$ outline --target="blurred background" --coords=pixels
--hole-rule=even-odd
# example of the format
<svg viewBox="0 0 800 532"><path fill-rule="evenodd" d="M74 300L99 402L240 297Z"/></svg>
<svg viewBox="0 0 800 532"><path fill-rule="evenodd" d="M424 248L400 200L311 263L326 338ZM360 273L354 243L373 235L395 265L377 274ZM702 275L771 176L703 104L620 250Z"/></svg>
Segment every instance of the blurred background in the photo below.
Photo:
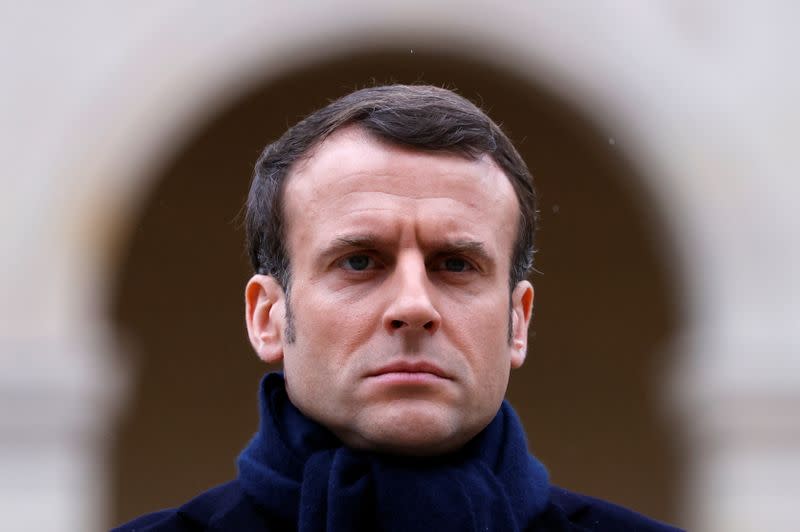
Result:
<svg viewBox="0 0 800 532"><path fill-rule="evenodd" d="M556 483L694 530L727 531L799 530L800 518L793 509L800 496L800 225L797 139L800 133L797 7L792 3L678 1L581 3L509 1L425 2L416 0L174 2L4 4L0 9L0 152L2 156L0 308L0 507L8 530L101 531L142 513L179 504L210 486L234 478L236 455L257 428L256 394L260 376L269 369L251 352L243 325L243 289L250 274L239 216L259 150L305 114L354 89L388 82L429 83L452 88L482 106L514 140L532 170L541 199L534 317L527 363L513 374L509 397L524 421L531 450L546 464Z"/></svg>

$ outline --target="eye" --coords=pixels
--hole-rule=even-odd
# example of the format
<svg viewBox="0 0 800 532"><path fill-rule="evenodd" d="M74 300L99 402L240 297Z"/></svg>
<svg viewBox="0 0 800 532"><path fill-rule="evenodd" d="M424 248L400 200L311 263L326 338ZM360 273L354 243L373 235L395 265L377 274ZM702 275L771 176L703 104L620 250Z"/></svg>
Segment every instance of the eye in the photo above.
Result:
<svg viewBox="0 0 800 532"><path fill-rule="evenodd" d="M475 269L470 262L465 259L455 256L457 257L445 257L437 262L436 269L448 272L457 273L461 273Z"/></svg>
<svg viewBox="0 0 800 532"><path fill-rule="evenodd" d="M340 266L346 270L355 271L363 271L375 267L375 262L373 258L368 255L362 254L355 254L344 258L340 262Z"/></svg>

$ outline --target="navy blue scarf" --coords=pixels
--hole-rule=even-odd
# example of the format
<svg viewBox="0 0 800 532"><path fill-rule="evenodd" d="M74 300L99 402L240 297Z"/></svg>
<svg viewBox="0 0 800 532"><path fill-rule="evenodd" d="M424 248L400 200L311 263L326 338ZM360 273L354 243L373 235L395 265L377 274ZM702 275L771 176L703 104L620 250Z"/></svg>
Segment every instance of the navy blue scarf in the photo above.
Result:
<svg viewBox="0 0 800 532"><path fill-rule="evenodd" d="M259 431L238 459L239 479L245 491L268 514L285 523L296 523L299 532L414 531L522 531L547 507L549 484L546 469L528 453L523 429L511 406L505 402L491 423L461 450L450 455L427 458L379 455L347 448L325 428L304 416L288 399L282 375L273 372L264 378L261 389L261 422Z"/></svg>

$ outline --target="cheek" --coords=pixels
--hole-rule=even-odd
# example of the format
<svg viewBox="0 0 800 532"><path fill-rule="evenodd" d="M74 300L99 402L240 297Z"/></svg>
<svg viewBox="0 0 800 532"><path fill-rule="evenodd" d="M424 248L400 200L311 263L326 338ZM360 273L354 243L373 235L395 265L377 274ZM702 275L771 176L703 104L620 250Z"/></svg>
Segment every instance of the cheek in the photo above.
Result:
<svg viewBox="0 0 800 532"><path fill-rule="evenodd" d="M504 395L511 368L508 328L509 311L507 301L503 300L501 304L496 301L486 303L482 305L475 302L463 308L457 320L451 320L447 333L449 340L462 355L467 366L470 383L476 401L493 400Z"/></svg>
<svg viewBox="0 0 800 532"><path fill-rule="evenodd" d="M484 350L488 349L494 352L508 345L508 325L510 317L510 310L507 298L494 297L482 299L478 297L472 299L464 304L454 305L449 313L451 325L456 337L467 339L469 344L481 346Z"/></svg>
<svg viewBox="0 0 800 532"><path fill-rule="evenodd" d="M309 363L340 366L336 363L355 351L372 337L381 323L380 305L368 297L352 300L344 300L335 293L322 293L318 288L310 290L306 293L298 291L296 302L293 306L296 344L291 351L307 358L309 353L317 353Z"/></svg>

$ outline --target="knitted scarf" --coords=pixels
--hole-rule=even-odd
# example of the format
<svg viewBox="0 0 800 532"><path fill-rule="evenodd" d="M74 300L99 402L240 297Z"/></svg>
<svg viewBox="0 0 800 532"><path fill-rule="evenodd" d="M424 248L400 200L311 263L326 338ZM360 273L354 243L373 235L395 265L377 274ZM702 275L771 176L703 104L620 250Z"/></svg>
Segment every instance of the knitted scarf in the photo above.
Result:
<svg viewBox="0 0 800 532"><path fill-rule="evenodd" d="M547 504L549 485L546 469L528 453L523 429L511 406L505 401L489 425L463 448L452 454L428 458L379 455L347 448L325 428L306 417L288 400L282 374L272 373L263 378L260 397L261 419L259 431L238 458L239 480L246 493L270 516L285 523L296 523L299 532L350 532L383 530L389 532L430 531L494 531L511 532L525 530Z"/></svg>

